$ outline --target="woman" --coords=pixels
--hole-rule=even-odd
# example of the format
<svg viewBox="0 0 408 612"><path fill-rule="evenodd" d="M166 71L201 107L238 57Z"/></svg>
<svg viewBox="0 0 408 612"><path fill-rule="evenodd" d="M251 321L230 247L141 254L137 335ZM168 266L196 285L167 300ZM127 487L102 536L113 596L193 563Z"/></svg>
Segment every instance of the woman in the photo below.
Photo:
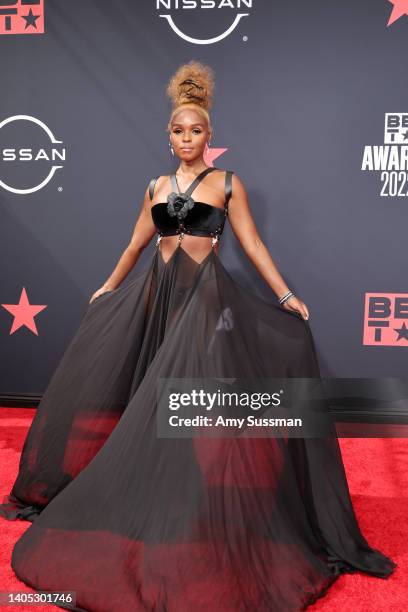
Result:
<svg viewBox="0 0 408 612"><path fill-rule="evenodd" d="M203 152L211 137L212 70L195 61L180 67L166 89L174 103L169 125L170 145L181 161L177 173L150 181L130 243L110 277L91 297L90 305L41 402L25 443L16 484L1 508L2 515L34 522L14 546L11 565L19 579L39 590L76 591L76 601L56 601L60 607L77 610L144 610L189 612L210 609L225 612L302 610L322 595L340 574L359 570L385 579L397 565L382 553L370 547L361 532L353 510L334 426L322 437L290 437L284 429L280 435L268 435L268 426L255 433L224 428L219 435L206 435L207 421L175 433L166 410L166 381L187 381L214 380L227 387L233 381L246 381L247 388L265 379L319 380L319 368L306 305L291 292L273 262L254 225L243 184L234 173L205 166ZM219 260L218 245L227 217L246 254L278 297L280 305L268 303L235 283ZM126 285L120 285L156 232L157 248L147 269ZM220 408L222 416L242 414L241 408ZM316 405L306 402L311 414Z"/></svg>

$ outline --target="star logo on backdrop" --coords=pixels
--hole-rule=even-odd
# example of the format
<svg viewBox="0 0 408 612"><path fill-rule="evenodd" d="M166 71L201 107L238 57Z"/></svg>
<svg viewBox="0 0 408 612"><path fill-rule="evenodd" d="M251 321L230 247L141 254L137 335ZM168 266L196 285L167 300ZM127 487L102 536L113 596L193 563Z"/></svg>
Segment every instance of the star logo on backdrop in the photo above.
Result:
<svg viewBox="0 0 408 612"><path fill-rule="evenodd" d="M206 163L210 166L213 166L213 162L224 153L229 149L225 148L211 148L207 146L203 155L205 163Z"/></svg>
<svg viewBox="0 0 408 612"><path fill-rule="evenodd" d="M26 16L22 15L21 17L26 20L25 29L26 29L30 26L35 27L33 28L37 29L36 20L41 16L39 15L35 16L33 13L31 7L29 11L29 12Z"/></svg>
<svg viewBox="0 0 408 612"><path fill-rule="evenodd" d="M397 341L401 339L405 339L408 340L408 329L405 322L404 322L400 328L394 328L394 332L395 331L399 334L397 338Z"/></svg>
<svg viewBox="0 0 408 612"><path fill-rule="evenodd" d="M401 17L408 14L408 0L389 0L393 6L393 8L387 24L387 27L393 23Z"/></svg>
<svg viewBox="0 0 408 612"><path fill-rule="evenodd" d="M36 315L47 307L46 305L34 305L30 304L28 298L25 287L23 287L18 304L1 304L1 306L7 310L14 318L14 320L10 331L10 335L17 331L20 327L25 326L31 331L38 336L38 333L34 319Z"/></svg>

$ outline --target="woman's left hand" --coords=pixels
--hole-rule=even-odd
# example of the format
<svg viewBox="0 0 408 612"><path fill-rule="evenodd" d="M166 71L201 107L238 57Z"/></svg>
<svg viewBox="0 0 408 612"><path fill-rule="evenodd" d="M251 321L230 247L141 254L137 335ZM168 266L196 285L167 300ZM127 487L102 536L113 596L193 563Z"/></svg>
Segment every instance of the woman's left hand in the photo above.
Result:
<svg viewBox="0 0 408 612"><path fill-rule="evenodd" d="M284 302L282 306L288 310L294 311L299 313L305 320L309 320L309 312L306 304L299 299L295 296L291 296L289 299Z"/></svg>

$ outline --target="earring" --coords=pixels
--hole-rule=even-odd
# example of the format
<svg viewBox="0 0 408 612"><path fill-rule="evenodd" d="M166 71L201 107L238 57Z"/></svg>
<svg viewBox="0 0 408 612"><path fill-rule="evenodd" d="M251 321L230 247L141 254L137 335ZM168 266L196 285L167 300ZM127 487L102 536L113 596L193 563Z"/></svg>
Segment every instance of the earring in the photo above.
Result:
<svg viewBox="0 0 408 612"><path fill-rule="evenodd" d="M174 156L174 150L172 146L171 141L169 141L169 144L172 155Z"/></svg>

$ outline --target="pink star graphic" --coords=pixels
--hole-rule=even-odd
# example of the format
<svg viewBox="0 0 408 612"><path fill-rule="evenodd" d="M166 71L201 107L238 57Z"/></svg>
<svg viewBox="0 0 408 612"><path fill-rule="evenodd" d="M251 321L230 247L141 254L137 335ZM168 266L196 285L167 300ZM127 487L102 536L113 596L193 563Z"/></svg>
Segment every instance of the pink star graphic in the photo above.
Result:
<svg viewBox="0 0 408 612"><path fill-rule="evenodd" d="M203 157L205 162L210 166L213 166L213 162L224 153L229 149L225 148L212 148L207 146L204 153Z"/></svg>
<svg viewBox="0 0 408 612"><path fill-rule="evenodd" d="M394 5L388 22L387 27L393 23L401 17L408 14L408 0L388 0Z"/></svg>
<svg viewBox="0 0 408 612"><path fill-rule="evenodd" d="M25 288L24 286L20 296L20 300L18 304L0 304L15 317L10 331L10 335L14 333L18 329L24 325L38 336L38 333L34 319L37 314L47 307L46 305L30 305Z"/></svg>

